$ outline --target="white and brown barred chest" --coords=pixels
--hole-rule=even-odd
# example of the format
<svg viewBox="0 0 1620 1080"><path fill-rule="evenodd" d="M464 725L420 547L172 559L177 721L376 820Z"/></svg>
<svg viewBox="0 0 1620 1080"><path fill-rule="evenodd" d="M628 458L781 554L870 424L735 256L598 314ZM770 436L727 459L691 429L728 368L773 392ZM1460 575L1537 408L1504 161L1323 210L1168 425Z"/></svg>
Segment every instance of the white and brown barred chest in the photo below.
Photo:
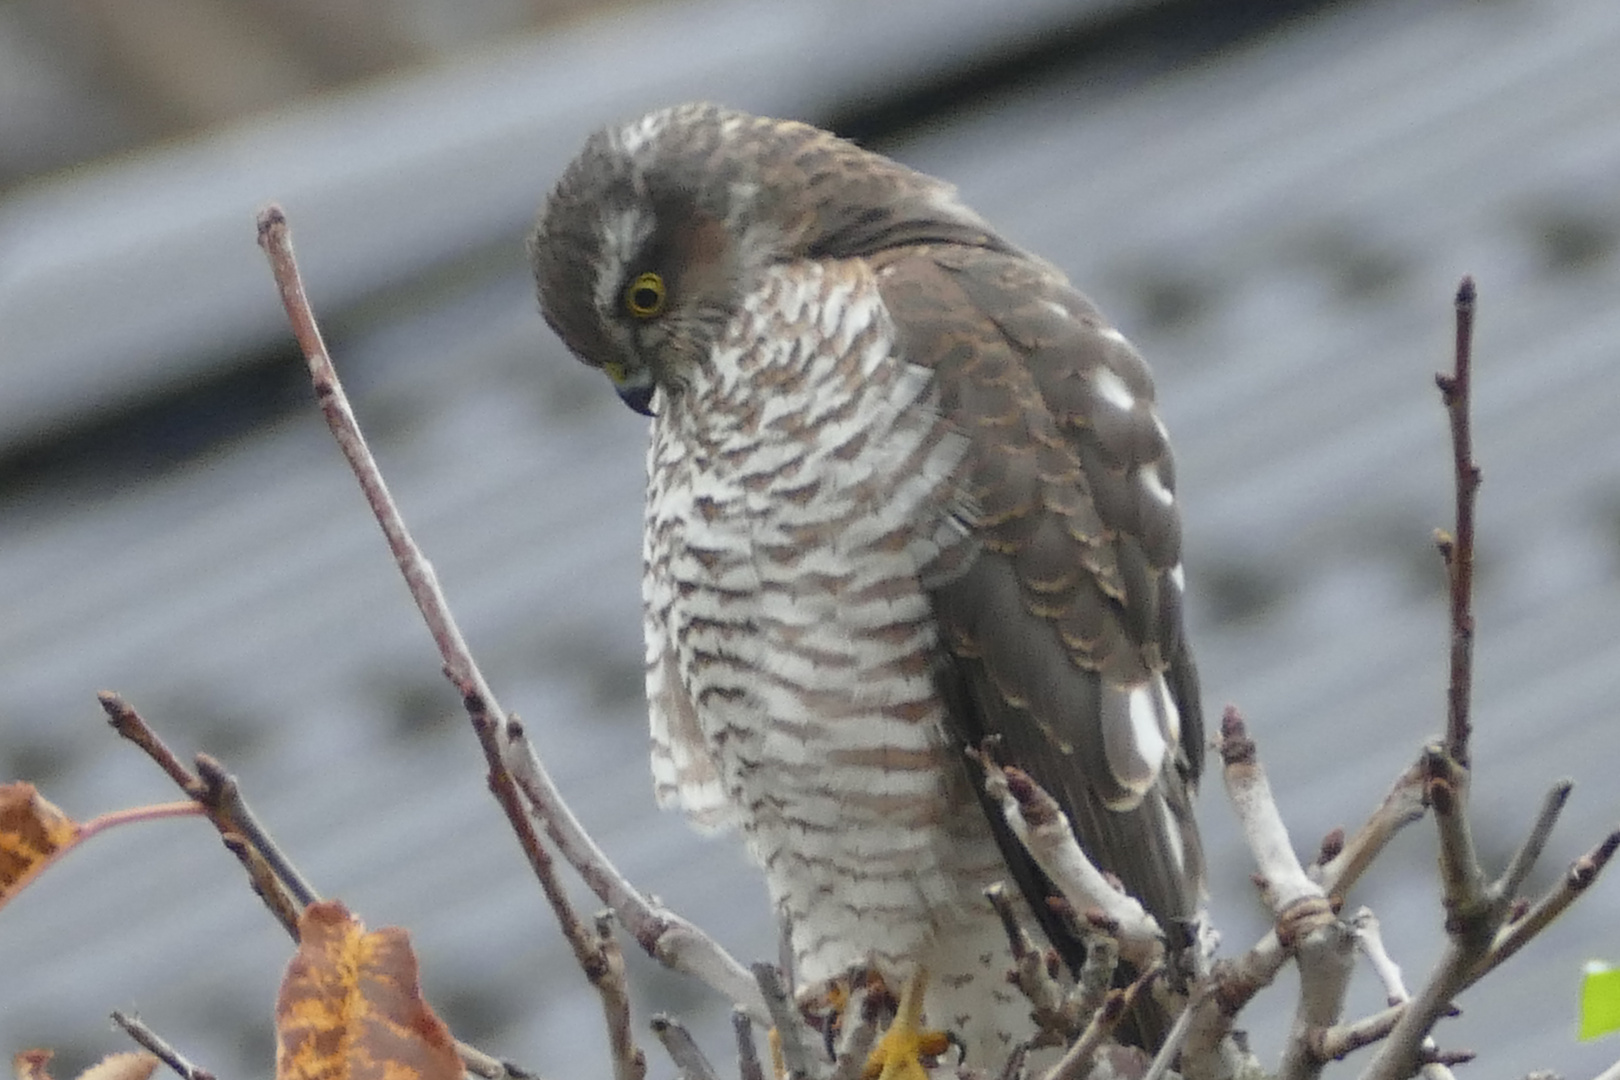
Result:
<svg viewBox="0 0 1620 1080"><path fill-rule="evenodd" d="M935 623L918 573L948 545L970 542L953 514L954 475L964 447L928 404L929 374L893 357L893 331L869 271L860 264L800 264L774 269L736 318L704 371L678 396L661 400L650 453L644 587L655 772L663 797L709 825L728 819L740 824L778 902L792 918L803 977L816 980L881 953L906 963L963 903L980 905L977 890L1001 863L947 739L934 679Z"/></svg>

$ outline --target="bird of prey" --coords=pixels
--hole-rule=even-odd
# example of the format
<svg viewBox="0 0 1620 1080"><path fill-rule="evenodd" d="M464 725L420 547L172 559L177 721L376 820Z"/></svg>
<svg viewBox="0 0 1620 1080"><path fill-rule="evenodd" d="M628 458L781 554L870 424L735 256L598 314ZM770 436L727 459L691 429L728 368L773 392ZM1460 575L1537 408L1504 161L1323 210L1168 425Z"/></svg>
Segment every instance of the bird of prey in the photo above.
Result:
<svg viewBox="0 0 1620 1080"><path fill-rule="evenodd" d="M644 540L646 678L656 794L704 828L739 827L788 926L800 986L815 987L854 971L875 972L892 988L926 969L928 1023L955 1032L970 1064L994 1070L1032 1029L1029 1006L1007 982L1008 942L982 889L1011 876L1066 958L1077 961L1076 942L1047 902L1048 884L984 798L962 750L993 738L997 760L1023 768L1064 807L1087 854L1166 924L1192 917L1201 900L1202 858L1189 804L1203 758L1197 678L1183 630L1181 538L1171 454L1145 361L1056 268L1005 240L940 181L802 123L760 118L707 103L671 107L593 134L549 194L529 243L543 316L574 354L606 374L629 407L652 416Z"/></svg>

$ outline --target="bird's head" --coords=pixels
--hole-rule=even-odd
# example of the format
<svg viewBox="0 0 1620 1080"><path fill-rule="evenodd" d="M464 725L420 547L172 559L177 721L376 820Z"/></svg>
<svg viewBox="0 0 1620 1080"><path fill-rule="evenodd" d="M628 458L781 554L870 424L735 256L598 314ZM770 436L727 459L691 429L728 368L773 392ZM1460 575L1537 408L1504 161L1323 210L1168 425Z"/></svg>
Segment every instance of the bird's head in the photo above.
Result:
<svg viewBox="0 0 1620 1080"><path fill-rule="evenodd" d="M770 264L799 259L857 257L897 244L934 240L1002 247L979 218L960 204L950 186L804 124L760 118L706 103L663 109L592 135L549 195L528 243L543 315L579 359L605 372L626 404L650 414L655 391L678 394L695 366L704 363L758 276Z"/></svg>

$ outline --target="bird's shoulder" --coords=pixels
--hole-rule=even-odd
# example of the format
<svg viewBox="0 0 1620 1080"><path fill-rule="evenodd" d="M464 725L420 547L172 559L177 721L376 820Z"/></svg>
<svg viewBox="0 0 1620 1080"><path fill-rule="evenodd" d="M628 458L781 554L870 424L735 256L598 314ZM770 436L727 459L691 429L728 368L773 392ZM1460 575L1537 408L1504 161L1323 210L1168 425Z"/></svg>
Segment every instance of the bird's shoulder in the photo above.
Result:
<svg viewBox="0 0 1620 1080"><path fill-rule="evenodd" d="M1156 411L1152 378L1140 354L1055 267L1020 252L956 245L924 245L881 253L871 261L902 358L933 371L937 410L968 442L959 482L981 555L969 571L936 592L936 604L949 647L996 687L996 695L1062 747L1095 737L1079 717L1107 709L1108 687L1132 688L1167 675L1184 721L1180 739L1190 759L1201 753L1196 684L1182 634L1180 518L1169 439ZM1094 789L1110 801L1128 799L1151 778L1116 769L1117 788L1100 774Z"/></svg>
<svg viewBox="0 0 1620 1080"><path fill-rule="evenodd" d="M1118 556L1125 539L1150 567L1168 572L1180 562L1180 523L1174 500L1174 468L1166 431L1157 413L1152 375L1139 353L1055 267L1025 253L955 245L927 245L881 253L871 263L904 360L932 370L939 412L971 440L965 476L981 532L990 549L1022 554L1026 582L1051 576L1038 566L1044 551L1067 562L1077 557L1110 597L1132 607ZM1061 520L1061 535L1040 536Z"/></svg>

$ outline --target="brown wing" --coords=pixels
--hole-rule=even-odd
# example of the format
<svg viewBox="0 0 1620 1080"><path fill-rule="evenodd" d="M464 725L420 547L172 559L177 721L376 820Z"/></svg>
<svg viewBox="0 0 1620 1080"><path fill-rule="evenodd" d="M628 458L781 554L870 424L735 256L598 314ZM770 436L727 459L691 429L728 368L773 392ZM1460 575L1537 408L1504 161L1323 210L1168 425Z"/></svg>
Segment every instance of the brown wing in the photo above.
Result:
<svg viewBox="0 0 1620 1080"><path fill-rule="evenodd" d="M970 566L938 587L932 596L948 655L942 680L957 738L970 745L995 735L1001 761L1020 766L1062 803L1091 859L1120 878L1163 924L1194 916L1202 888L1202 859L1188 803L1202 764L1203 738L1196 672L1182 630L1179 521L1169 445L1153 409L1152 379L1140 357L1054 269L1020 254L951 244L885 251L875 257L885 302L899 327L904 358L935 370L940 411L970 439L962 479L980 550ZM1038 914L1047 916L1043 880L992 812L1005 856ZM1079 946L1043 916L1055 944L1077 963Z"/></svg>

